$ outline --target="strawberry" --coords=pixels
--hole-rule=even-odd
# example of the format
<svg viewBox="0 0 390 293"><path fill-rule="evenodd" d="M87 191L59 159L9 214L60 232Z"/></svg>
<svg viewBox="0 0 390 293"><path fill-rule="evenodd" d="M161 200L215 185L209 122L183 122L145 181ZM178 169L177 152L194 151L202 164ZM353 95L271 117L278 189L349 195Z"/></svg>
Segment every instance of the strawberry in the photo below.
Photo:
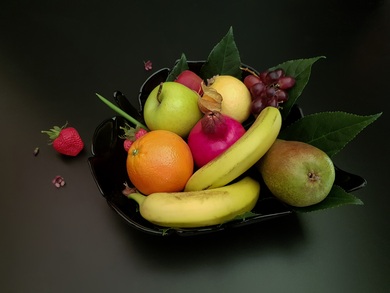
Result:
<svg viewBox="0 0 390 293"><path fill-rule="evenodd" d="M126 152L129 150L133 142L141 137L148 132L145 129L138 127L135 128L126 123L124 127L121 126L120 129L124 130L124 134L119 136L119 138L124 139L123 146Z"/></svg>
<svg viewBox="0 0 390 293"><path fill-rule="evenodd" d="M133 143L133 141L129 139L125 139L123 143L124 148L127 153Z"/></svg>
<svg viewBox="0 0 390 293"><path fill-rule="evenodd" d="M147 130L146 130L142 128L138 128L140 129L136 132L135 136L137 140L138 139L147 133Z"/></svg>
<svg viewBox="0 0 390 293"><path fill-rule="evenodd" d="M47 131L42 131L40 132L48 134L54 149L59 153L70 156L77 156L81 151L84 147L84 144L78 132L75 128L71 127L67 127L67 123L61 127L55 126L51 129Z"/></svg>

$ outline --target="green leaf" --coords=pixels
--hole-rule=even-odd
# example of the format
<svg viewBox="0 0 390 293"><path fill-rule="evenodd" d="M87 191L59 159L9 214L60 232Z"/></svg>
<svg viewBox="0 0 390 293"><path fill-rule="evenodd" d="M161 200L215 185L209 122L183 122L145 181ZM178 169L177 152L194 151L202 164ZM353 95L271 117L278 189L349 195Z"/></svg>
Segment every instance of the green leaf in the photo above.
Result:
<svg viewBox="0 0 390 293"><path fill-rule="evenodd" d="M296 79L296 83L294 87L288 93L289 97L287 102L282 105L281 113L284 121L290 111L292 106L294 105L306 86L309 80L311 73L311 68L314 63L320 59L325 58L325 56L319 56L315 57L306 59L300 59L287 61L269 69L270 70L278 69L279 68L283 69L288 76L292 76Z"/></svg>
<svg viewBox="0 0 390 293"><path fill-rule="evenodd" d="M278 138L288 140L296 140L311 144L322 150L331 157L337 153L342 149L359 133L366 127L377 119L382 113L380 113L368 116L363 116L342 112L321 112L305 116L281 131Z"/></svg>
<svg viewBox="0 0 390 293"><path fill-rule="evenodd" d="M238 49L234 40L233 30L231 26L228 32L217 45L213 48L208 57L205 63L201 69L200 75L203 79L207 79L212 77L216 75L230 75L241 79L242 72L240 68L241 66L241 62L240 55Z"/></svg>
<svg viewBox="0 0 390 293"><path fill-rule="evenodd" d="M239 220L243 220L254 217L258 216L260 215L251 211L247 211L249 212L246 212L235 217L232 221Z"/></svg>
<svg viewBox="0 0 390 293"><path fill-rule="evenodd" d="M167 81L173 81L177 78L179 74L185 70L189 69L187 61L187 59L184 53L182 53L181 57L176 63L172 70L170 72L166 80Z"/></svg>
<svg viewBox="0 0 390 293"><path fill-rule="evenodd" d="M332 208L338 207L344 205L363 205L362 201L353 195L344 191L340 186L334 185L331 190L327 197L321 202L317 204L311 206L299 208L297 207L291 207L295 212L299 212L301 213L317 211Z"/></svg>
<svg viewBox="0 0 390 293"><path fill-rule="evenodd" d="M169 235L169 230L170 232L171 228L164 228L159 230L162 232L162 236L166 236Z"/></svg>

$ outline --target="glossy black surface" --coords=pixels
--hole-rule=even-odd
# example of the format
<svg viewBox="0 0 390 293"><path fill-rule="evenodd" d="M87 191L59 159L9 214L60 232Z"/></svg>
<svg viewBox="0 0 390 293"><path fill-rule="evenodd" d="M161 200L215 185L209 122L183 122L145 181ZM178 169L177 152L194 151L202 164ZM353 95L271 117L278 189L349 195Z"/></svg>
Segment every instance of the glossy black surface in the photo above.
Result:
<svg viewBox="0 0 390 293"><path fill-rule="evenodd" d="M92 174L102 195L106 198L108 205L116 211L129 225L146 233L163 236L167 236L175 234L183 236L194 236L218 232L261 222L267 220L291 214L294 210L277 200L262 183L261 195L252 212L258 216L233 221L222 225L185 229L168 229L151 224L144 220L137 211L137 204L133 201L125 198L122 192L125 183L129 186L133 186L128 178L125 163L127 154L123 151L123 140L117 138L124 132L119 128L124 126L126 121L123 117L118 116L104 120L96 129L93 136L91 150L93 156L88 159ZM112 96L120 108L142 121L142 110L146 100L152 90L167 78L170 68L163 68L150 76L143 84L140 89L138 109L132 106L122 92L116 90ZM336 175L335 184L350 192L360 189L366 185L366 180L359 176L336 168ZM303 110L295 104L284 123L283 127L303 117ZM189 69L197 73L204 62L189 61ZM250 170L246 173L259 181L260 177L255 170ZM251 121L247 121L248 127Z"/></svg>
<svg viewBox="0 0 390 293"><path fill-rule="evenodd" d="M0 4L0 120L1 124L0 167L0 292L24 293L147 292L193 293L204 292L286 292L345 293L387 292L389 287L389 231L390 199L388 190L389 142L387 137L390 132L388 82L390 63L390 1L324 1L153 1L62 1L2 0ZM94 131L98 125L116 114L97 99L95 92L111 99L114 90L121 90L133 106L137 107L139 90L146 79L160 68L170 68L184 51L189 60L204 60L212 48L226 33L232 25L242 62L261 70L287 60L325 55L324 59L315 64L309 83L298 102L306 114L337 110L364 115L385 112L376 122L365 129L334 158L336 166L367 179L367 186L352 193L364 201L364 206L349 206L306 214L293 214L234 229L192 237L157 237L133 228L108 206L105 198L101 196L88 164ZM39 132L67 122L77 128L85 142L85 149L77 158L67 158L57 155L47 143L47 137ZM64 176L66 186L57 190L50 181L57 175ZM146 60L152 60L153 69L147 72L143 66ZM32 153L37 146L40 150L36 157ZM102 150L113 145L107 142Z"/></svg>

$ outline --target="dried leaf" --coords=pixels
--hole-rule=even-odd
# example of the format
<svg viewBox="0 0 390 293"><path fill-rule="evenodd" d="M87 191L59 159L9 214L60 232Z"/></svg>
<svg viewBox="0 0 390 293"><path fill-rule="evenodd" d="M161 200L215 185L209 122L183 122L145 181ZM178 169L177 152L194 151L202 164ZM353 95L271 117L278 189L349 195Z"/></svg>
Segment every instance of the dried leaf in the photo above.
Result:
<svg viewBox="0 0 390 293"><path fill-rule="evenodd" d="M222 98L223 100L222 95L218 93L215 89L204 85L202 82L201 87L202 85L203 94L198 101L198 105L202 113L207 114L205 113L214 112L220 112L221 110Z"/></svg>

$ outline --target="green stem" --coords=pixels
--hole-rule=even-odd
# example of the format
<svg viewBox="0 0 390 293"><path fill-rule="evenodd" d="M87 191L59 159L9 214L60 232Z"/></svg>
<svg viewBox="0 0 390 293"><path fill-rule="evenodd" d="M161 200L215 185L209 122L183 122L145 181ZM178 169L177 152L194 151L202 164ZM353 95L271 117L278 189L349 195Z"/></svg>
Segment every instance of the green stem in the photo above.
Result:
<svg viewBox="0 0 390 293"><path fill-rule="evenodd" d="M113 110L123 117L136 126L140 127L148 131L148 128L143 124L128 114L117 106L112 103L102 96L96 93L97 97L108 106Z"/></svg>
<svg viewBox="0 0 390 293"><path fill-rule="evenodd" d="M140 207L146 198L147 197L137 192L134 193L131 193L126 196L131 199L132 199L138 203L139 206L140 204Z"/></svg>

